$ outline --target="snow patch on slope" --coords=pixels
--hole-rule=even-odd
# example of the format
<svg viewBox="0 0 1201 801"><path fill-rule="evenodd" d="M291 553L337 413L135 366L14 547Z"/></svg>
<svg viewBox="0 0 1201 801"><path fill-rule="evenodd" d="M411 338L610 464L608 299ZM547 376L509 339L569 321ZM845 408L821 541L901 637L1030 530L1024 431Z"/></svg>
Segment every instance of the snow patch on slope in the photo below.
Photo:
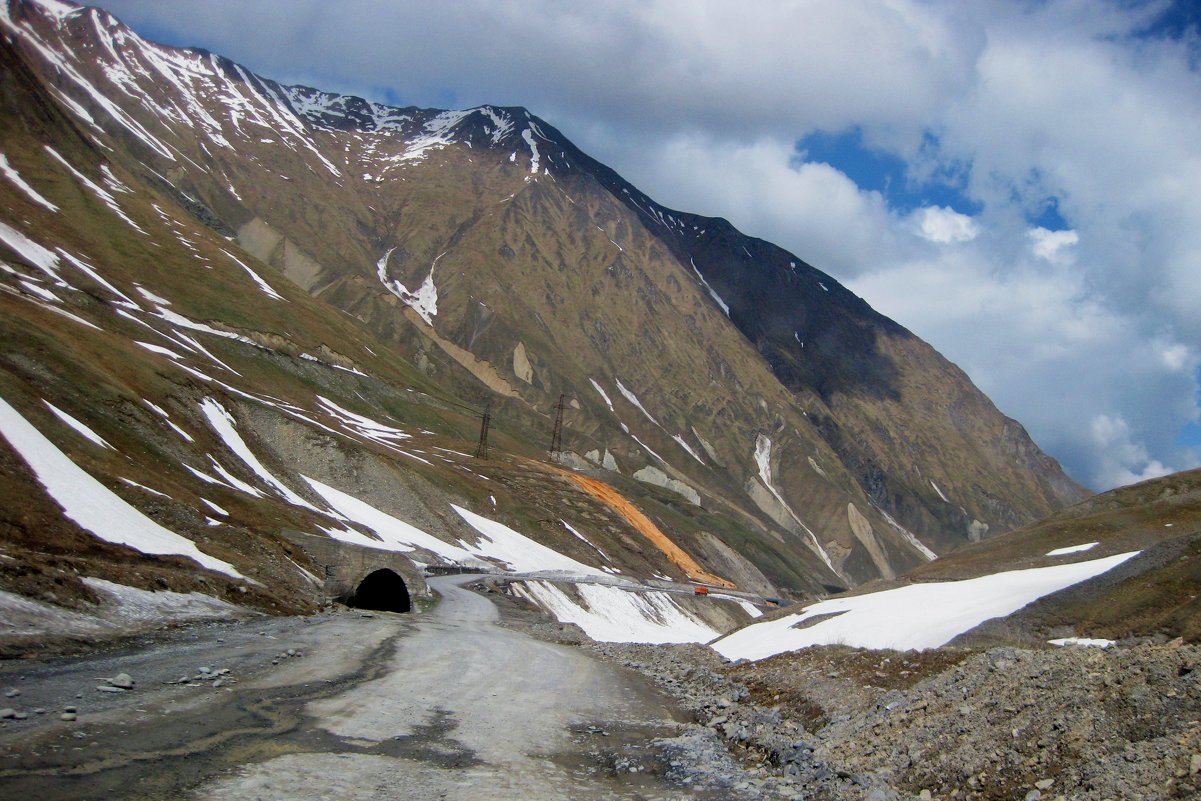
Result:
<svg viewBox="0 0 1201 801"><path fill-rule="evenodd" d="M407 552L420 548L434 553L450 562L483 567L488 565L463 548L445 542L349 494L310 477L301 475L303 479L334 509L349 520L373 531L380 537L376 540L350 529L323 528L332 538L366 547L392 551Z"/></svg>
<svg viewBox="0 0 1201 801"><path fill-rule="evenodd" d="M4 400L0 397L0 432L27 463L50 495L63 509L65 516L105 541L126 545L145 554L181 555L192 559L204 567L237 578L243 577L232 565L203 553L192 541L160 525L126 502L77 465Z"/></svg>
<svg viewBox="0 0 1201 801"><path fill-rule="evenodd" d="M261 479L287 501L294 505L319 513L324 512L315 507L284 484L265 467L237 432L234 419L218 402L211 398L205 398L201 403L201 410L214 430L229 449Z"/></svg>
<svg viewBox="0 0 1201 801"><path fill-rule="evenodd" d="M495 130L491 132L491 140L492 144L499 144L513 128L513 121L506 115L491 107L485 106L476 110L490 118L496 126Z"/></svg>
<svg viewBox="0 0 1201 801"><path fill-rule="evenodd" d="M1009 571L967 580L916 584L864 595L830 599L805 607L802 612L746 627L711 644L713 648L727 658L757 660L779 653L815 645L840 644L873 649L921 650L941 646L989 619L1007 616L1040 598L1099 575L1138 555L1136 551L1095 560L1033 569ZM817 619L813 624L801 629L793 626Z"/></svg>
<svg viewBox="0 0 1201 801"><path fill-rule="evenodd" d="M528 128L522 130L522 137L529 147L531 152L530 171L531 174L537 174L540 166L540 156L537 145L534 139L532 131Z"/></svg>
<svg viewBox="0 0 1201 801"><path fill-rule="evenodd" d="M39 193L22 178L17 170L9 164L5 155L0 152L0 170L10 182L23 192L34 202L54 212L58 212L58 207L52 203Z"/></svg>
<svg viewBox="0 0 1201 801"><path fill-rule="evenodd" d="M510 570L517 572L553 571L574 575L609 577L607 573L597 568L581 563L526 537L503 524L489 519L452 504L453 510L481 535L481 543L474 545L461 541L463 547L482 557L486 557L507 563Z"/></svg>
<svg viewBox="0 0 1201 801"><path fill-rule="evenodd" d="M275 290L255 271L226 250L222 249L223 253L246 272L264 294L273 299L278 300L286 300Z"/></svg>
<svg viewBox="0 0 1201 801"><path fill-rule="evenodd" d="M59 261L57 255L27 237L23 234L0 221L0 241L7 245L20 256L47 275L58 285L67 286L58 275Z"/></svg>
<svg viewBox="0 0 1201 801"><path fill-rule="evenodd" d="M429 152L441 149L454 142L454 128L458 123L472 112L471 110L453 110L440 113L427 122L423 127L424 133L412 139L404 153L397 158L401 161L423 161Z"/></svg>
<svg viewBox="0 0 1201 801"><path fill-rule="evenodd" d="M757 437L754 457L759 470L759 476L770 493L774 496L793 519L809 536L811 548L833 572L838 573L835 569L829 556L821 545L815 534L800 518L792 509L774 485L772 481L770 462L772 444L771 439L760 433Z"/></svg>
<svg viewBox="0 0 1201 801"><path fill-rule="evenodd" d="M54 406L50 402L43 399L43 403L47 406L49 410L65 424L90 441L99 446L111 450L115 450L115 448L92 430L92 429L78 419Z"/></svg>
<svg viewBox="0 0 1201 801"><path fill-rule="evenodd" d="M436 257L431 265L429 275L415 292L410 290L398 280L389 278L387 272L387 262L396 248L390 248L377 263L377 276L386 289L416 311L427 324L433 327L433 319L437 312L437 289L433 279L435 266L445 252Z"/></svg>
<svg viewBox="0 0 1201 801"><path fill-rule="evenodd" d="M324 410L336 418L346 428L363 437L381 444L387 445L404 440L411 439L411 435L399 429L378 422L367 417L347 410L328 398L318 395L317 400Z"/></svg>
<svg viewBox="0 0 1201 801"><path fill-rule="evenodd" d="M730 308L708 283L695 264L694 260L690 256L690 263L694 272L702 285L707 291L711 297L719 306L728 318L730 315Z"/></svg>
<svg viewBox="0 0 1201 801"><path fill-rule="evenodd" d="M591 384L604 401L610 412L615 413L615 409L609 396L599 384L594 379L588 378Z"/></svg>
<svg viewBox="0 0 1201 801"><path fill-rule="evenodd" d="M56 160L69 170L76 179L92 192L111 210L128 225L140 233L148 236L148 233L129 217L121 208L112 194L91 180L80 172L47 144L44 149Z"/></svg>
<svg viewBox="0 0 1201 801"><path fill-rule="evenodd" d="M681 435L676 434L671 437L697 461L703 465L706 464L699 454L685 441Z"/></svg>
<svg viewBox="0 0 1201 801"><path fill-rule="evenodd" d="M718 633L682 608L665 592L633 592L610 586L587 584L574 585L583 604L574 600L556 586L546 581L515 582L512 586L514 593L547 610L561 622L578 624L590 638L604 642L645 643L705 643L716 637Z"/></svg>
<svg viewBox="0 0 1201 801"><path fill-rule="evenodd" d="M1097 541L1083 544L1054 549L1044 554L1048 557L1053 557L1077 553L1087 551L1099 544Z"/></svg>
<svg viewBox="0 0 1201 801"><path fill-rule="evenodd" d="M624 386L620 380L615 379L616 385L623 396L631 403L635 406L653 423L658 427L663 428L654 417L647 410L633 392Z"/></svg>

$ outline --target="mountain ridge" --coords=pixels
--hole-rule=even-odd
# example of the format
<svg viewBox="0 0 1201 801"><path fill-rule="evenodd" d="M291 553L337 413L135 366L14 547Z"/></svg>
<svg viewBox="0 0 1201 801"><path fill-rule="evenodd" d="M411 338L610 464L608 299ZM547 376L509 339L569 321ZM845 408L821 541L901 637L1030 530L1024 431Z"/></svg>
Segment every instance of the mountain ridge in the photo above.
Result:
<svg viewBox="0 0 1201 801"><path fill-rule="evenodd" d="M528 455L540 450L560 394L569 397L560 459L618 485L693 552L734 549L781 585L809 591L897 574L952 546L1034 519L1083 494L1013 421L1000 415L956 367L820 271L773 245L742 235L726 222L661 207L524 108L487 106L461 111L397 109L304 87L285 87L211 53L152 45L100 10L14 1L4 7L5 58L29 77L20 99L10 91L10 107L32 115L39 102L62 117L50 138L69 136L79 149L65 158L79 174L119 171L126 188L163 198L129 213L142 229L169 237L210 270L221 249L247 273L288 281L337 313L348 327L345 341L296 343L291 323L264 325L236 299L179 288L171 300L209 327L310 356L323 346L326 360L357 371L378 369L381 357L363 350L369 340L404 364L403 379L478 409L492 403L508 447ZM24 176L63 168L10 125L4 142ZM217 236L208 246L163 208L168 202ZM114 252L148 250L115 234L96 233ZM474 436L462 415L453 425L464 440Z"/></svg>

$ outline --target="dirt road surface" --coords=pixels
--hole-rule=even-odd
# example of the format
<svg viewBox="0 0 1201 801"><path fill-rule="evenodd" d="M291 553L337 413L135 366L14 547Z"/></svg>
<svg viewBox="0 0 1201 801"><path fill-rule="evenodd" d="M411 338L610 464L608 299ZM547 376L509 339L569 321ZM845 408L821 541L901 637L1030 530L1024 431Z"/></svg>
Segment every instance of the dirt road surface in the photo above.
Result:
<svg viewBox="0 0 1201 801"><path fill-rule="evenodd" d="M47 799L252 799L365 801L369 799L673 799L697 796L665 782L651 738L676 734L678 713L640 678L573 648L550 644L495 624L498 610L487 598L458 586L472 579L455 575L430 581L443 599L433 611L413 616L347 611L310 618L264 618L245 623L198 626L135 643L109 653L39 662L17 661L0 664L0 704L29 717L0 721L0 797ZM113 690L111 681L124 672L136 681L132 691Z"/></svg>

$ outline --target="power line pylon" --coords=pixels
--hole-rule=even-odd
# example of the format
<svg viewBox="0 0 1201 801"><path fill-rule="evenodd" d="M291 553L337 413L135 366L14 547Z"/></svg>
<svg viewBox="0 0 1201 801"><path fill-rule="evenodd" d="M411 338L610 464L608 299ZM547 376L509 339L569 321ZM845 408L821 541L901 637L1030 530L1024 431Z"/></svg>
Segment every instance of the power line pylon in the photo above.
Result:
<svg viewBox="0 0 1201 801"><path fill-rule="evenodd" d="M551 445L549 451L550 457L554 458L562 449L561 445L565 395L561 394L557 404L553 407L556 411L556 416L553 429Z"/></svg>
<svg viewBox="0 0 1201 801"><path fill-rule="evenodd" d="M481 418L482 420L479 440L475 454L475 458L488 459L488 435L491 417L490 410L490 401L487 401Z"/></svg>

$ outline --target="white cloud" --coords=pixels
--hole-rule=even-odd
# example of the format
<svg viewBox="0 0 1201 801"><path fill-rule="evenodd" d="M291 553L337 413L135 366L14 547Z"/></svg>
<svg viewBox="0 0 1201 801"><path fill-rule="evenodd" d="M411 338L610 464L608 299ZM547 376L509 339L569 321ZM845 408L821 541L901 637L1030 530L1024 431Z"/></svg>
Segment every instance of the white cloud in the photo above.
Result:
<svg viewBox="0 0 1201 801"><path fill-rule="evenodd" d="M745 232L790 248L824 270L852 274L879 260L896 242L894 222L880 193L862 190L843 173L823 163L794 163L792 142L765 139L754 142L716 142L700 136L681 136L621 157L625 164L619 171L626 175L635 173L664 190L650 193L656 200L674 208L725 218Z"/></svg>
<svg viewBox="0 0 1201 801"><path fill-rule="evenodd" d="M1107 488L1147 473L1149 461L1182 469L1200 465L1196 454L1175 446L1176 431L1196 415L1198 351L1165 333L1143 334L1140 320L1110 307L1089 290L1087 275L1069 266L1053 266L1029 256L1023 261L1002 260L990 242L978 240L957 248L902 262L852 280L847 285L888 316L901 320L962 367L1005 413L1018 418L1042 446L1058 457L1077 479L1092 487ZM1128 448L1116 450L1103 447L1088 423L1098 416L1138 421L1127 429Z"/></svg>
<svg viewBox="0 0 1201 801"><path fill-rule="evenodd" d="M1090 433L1099 453L1097 469L1110 486L1125 485L1166 475L1175 470L1151 458L1143 445L1132 438L1129 424L1121 416L1113 417L1101 414L1093 417L1090 423Z"/></svg>
<svg viewBox="0 0 1201 801"><path fill-rule="evenodd" d="M1070 257L1068 253L1063 252L1079 242L1079 236L1074 230L1068 230L1052 231L1042 227L1029 230L1028 235L1032 242L1031 248L1034 255L1044 260L1055 263L1061 263Z"/></svg>
<svg viewBox="0 0 1201 801"><path fill-rule="evenodd" d="M1182 373L1187 373L1196 368L1195 360L1187 347L1179 343L1165 343L1159 353L1161 363L1170 371Z"/></svg>
<svg viewBox="0 0 1201 801"><path fill-rule="evenodd" d="M919 234L928 241L940 244L961 243L971 241L979 235L979 230L972 217L957 212L947 207L925 207L914 213Z"/></svg>

